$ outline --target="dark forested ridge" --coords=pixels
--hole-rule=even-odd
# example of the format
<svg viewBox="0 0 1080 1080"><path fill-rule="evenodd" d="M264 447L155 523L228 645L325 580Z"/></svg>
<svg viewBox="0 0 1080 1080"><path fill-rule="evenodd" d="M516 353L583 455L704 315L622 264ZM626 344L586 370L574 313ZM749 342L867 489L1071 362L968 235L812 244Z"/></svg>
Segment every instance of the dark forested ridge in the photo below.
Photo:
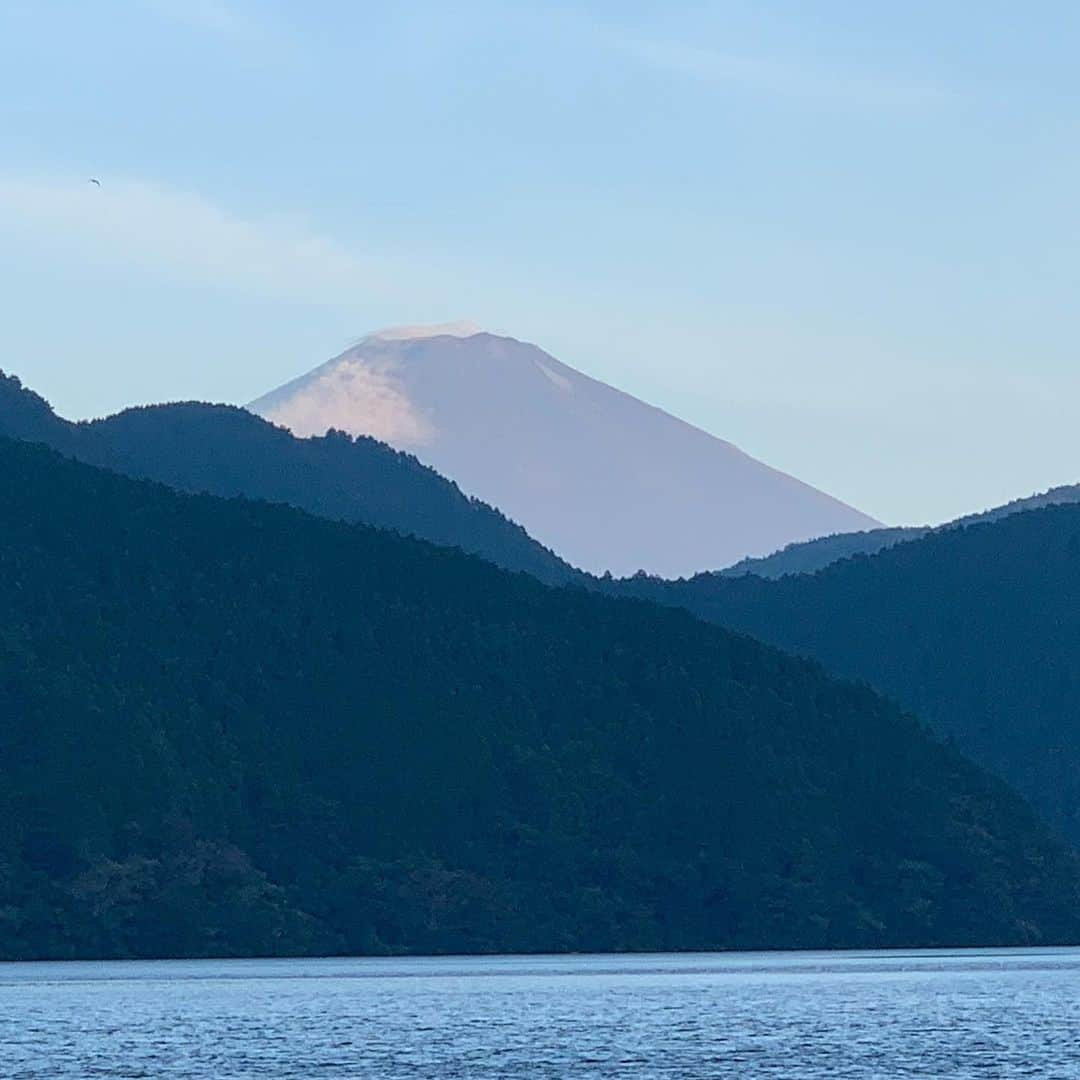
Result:
<svg viewBox="0 0 1080 1080"><path fill-rule="evenodd" d="M745 558L729 567L715 572L721 577L737 577L751 575L774 580L787 575L813 573L842 559L860 555L872 555L904 541L921 538L931 530L927 527L887 527L851 533L841 533L790 544L778 551L766 556Z"/></svg>
<svg viewBox="0 0 1080 1080"><path fill-rule="evenodd" d="M702 617L733 627L792 651L817 658L835 673L867 680L954 740L963 751L1007 779L1073 841L1080 844L1080 505L1059 505L938 532L871 557L845 560L817 573L769 582L751 576L732 580L711 574L676 583L640 578L619 584L627 592L686 607Z"/></svg>
<svg viewBox="0 0 1080 1080"><path fill-rule="evenodd" d="M181 494L62 458L43 447L0 439L0 957L910 945L1076 941L1080 936L1078 862L1017 796L870 691L828 679L817 666L662 607L545 586L460 553L373 529L316 519L286 507Z"/></svg>
<svg viewBox="0 0 1080 1080"><path fill-rule="evenodd" d="M324 517L376 525L477 554L509 570L525 571L548 583L569 583L581 575L492 507L464 495L455 484L413 458L372 439L335 433L319 438L299 439L246 411L230 406L187 403L132 408L105 419L75 424L58 417L42 398L0 371L0 435L44 443L69 456L136 477L153 479L186 491L255 498L292 505Z"/></svg>
<svg viewBox="0 0 1080 1080"><path fill-rule="evenodd" d="M850 533L841 533L789 545L768 556L745 559L717 573L726 577L753 575L769 579L777 579L786 575L814 573L840 560L860 555L871 556L901 543L919 539L935 531L944 531L973 524L996 521L1012 515L1048 506L1080 502L1080 484L1060 486L937 526L888 527Z"/></svg>

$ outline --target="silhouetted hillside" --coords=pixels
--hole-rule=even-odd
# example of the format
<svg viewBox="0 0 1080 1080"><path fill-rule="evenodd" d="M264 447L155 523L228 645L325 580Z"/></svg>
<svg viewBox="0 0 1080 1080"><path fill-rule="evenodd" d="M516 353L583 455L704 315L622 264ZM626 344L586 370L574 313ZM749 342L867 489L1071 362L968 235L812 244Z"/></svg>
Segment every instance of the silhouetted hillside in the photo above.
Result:
<svg viewBox="0 0 1080 1080"><path fill-rule="evenodd" d="M43 442L67 455L132 476L154 479L187 491L257 498L286 503L322 516L390 528L479 555L507 569L525 571L552 584L579 579L578 573L492 507L463 495L457 486L410 456L371 439L337 433L301 440L244 410L229 406L188 403L133 408L103 420L74 424L57 417L44 400L0 372L0 435Z"/></svg>
<svg viewBox="0 0 1080 1080"><path fill-rule="evenodd" d="M1080 928L1077 861L1013 794L868 690L832 681L815 666L665 608L545 586L452 550L263 503L185 495L61 458L42 447L0 439L0 956L184 955L319 952L713 948L735 946L929 945L1078 940Z"/></svg>
<svg viewBox="0 0 1080 1080"><path fill-rule="evenodd" d="M737 577L751 575L773 580L792 574L813 573L840 560L858 555L872 555L907 540L918 539L931 530L927 527L896 527L835 534L808 541L791 544L768 556L744 559L716 573L724 577Z"/></svg>
<svg viewBox="0 0 1080 1080"><path fill-rule="evenodd" d="M813 575L791 576L772 583L755 577L732 579L710 574L674 584L640 577L616 586L624 591L689 608L694 613L819 660L836 673L865 680L923 717L974 759L1000 773L1075 842L1080 843L1080 505L1059 505L1004 517L994 522L949 528L870 557L849 558Z"/></svg>
<svg viewBox="0 0 1080 1080"><path fill-rule="evenodd" d="M1080 501L1080 484L1055 487L1045 492L1018 499L986 511L965 516L937 527L924 526L884 528L848 533L840 533L800 543L791 544L769 556L745 559L719 572L724 577L734 577L749 574L775 580L789 574L813 573L840 560L858 555L874 555L899 543L919 539L929 533L977 523L995 521L1011 515L1051 505L1068 504Z"/></svg>

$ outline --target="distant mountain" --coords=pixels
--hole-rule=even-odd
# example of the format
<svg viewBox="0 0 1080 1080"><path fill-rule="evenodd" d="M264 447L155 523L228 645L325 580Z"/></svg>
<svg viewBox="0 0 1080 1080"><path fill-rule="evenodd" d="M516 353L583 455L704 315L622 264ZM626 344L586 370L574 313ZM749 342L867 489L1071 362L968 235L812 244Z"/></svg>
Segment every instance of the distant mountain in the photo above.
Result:
<svg viewBox="0 0 1080 1080"><path fill-rule="evenodd" d="M1080 872L1075 854L1043 828L1019 798L867 689L831 681L818 667L664 608L543 585L462 554L383 531L320 520L283 506L183 494L74 462L40 446L0 438L0 957L56 957L587 950L1060 942L1080 940Z"/></svg>
<svg viewBox="0 0 1080 1080"><path fill-rule="evenodd" d="M505 568L528 572L550 584L576 581L582 576L493 508L463 495L456 486L413 458L369 438L354 439L342 433L302 440L237 407L191 403L141 407L88 423L72 423L56 416L50 406L16 379L0 372L0 435L44 443L75 458L136 477L153 479L187 491L256 498L286 503L325 517L377 525L477 554Z"/></svg>
<svg viewBox="0 0 1080 1080"><path fill-rule="evenodd" d="M598 573L630 574L639 569L670 576L719 567L748 555L765 555L789 542L876 526L878 522L803 483L757 461L730 444L563 364L535 346L456 324L448 327L410 328L373 334L335 359L252 403L249 408L302 436L324 433L329 428L370 435L413 453L471 493L497 506L573 564Z"/></svg>
<svg viewBox="0 0 1080 1080"><path fill-rule="evenodd" d="M994 520L942 529L874 555L843 560L816 573L766 581L753 575L732 579L713 574L673 583L641 578L619 583L616 588L640 597L682 606L700 616L818 660L839 675L861 679L917 713L972 758L1007 779L1074 843L1080 844L1080 506L1074 502L1016 514L1000 512Z"/></svg>
<svg viewBox="0 0 1080 1080"><path fill-rule="evenodd" d="M788 545L770 555L743 559L731 566L715 572L724 577L738 577L751 575L774 580L790 574L813 573L840 560L859 555L872 555L905 541L919 538L931 531L929 527L888 527L849 533L840 533Z"/></svg>
<svg viewBox="0 0 1080 1080"><path fill-rule="evenodd" d="M720 572L723 576L733 577L749 574L775 580L788 574L813 573L839 560L859 555L872 555L902 542L919 539L931 532L981 522L999 520L1012 514L1052 505L1080 502L1080 484L1055 487L1042 493L1014 500L1002 506L966 516L936 527L927 526L884 528L853 533L837 534L790 545L768 556L744 559Z"/></svg>

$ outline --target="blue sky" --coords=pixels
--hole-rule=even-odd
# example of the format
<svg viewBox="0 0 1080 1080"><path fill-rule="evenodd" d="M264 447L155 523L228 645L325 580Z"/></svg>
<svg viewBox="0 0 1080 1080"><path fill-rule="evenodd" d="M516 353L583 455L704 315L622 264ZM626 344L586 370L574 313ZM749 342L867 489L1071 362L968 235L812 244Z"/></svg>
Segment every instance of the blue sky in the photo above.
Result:
<svg viewBox="0 0 1080 1080"><path fill-rule="evenodd" d="M330 357L368 329L466 318L542 345L565 362L658 404L890 522L938 521L1056 484L1080 481L1080 73L1075 62L1080 6L1064 2L808 3L374 4L229 0L0 1L0 366L18 374L69 416L98 415L135 402L182 398L246 401Z"/></svg>

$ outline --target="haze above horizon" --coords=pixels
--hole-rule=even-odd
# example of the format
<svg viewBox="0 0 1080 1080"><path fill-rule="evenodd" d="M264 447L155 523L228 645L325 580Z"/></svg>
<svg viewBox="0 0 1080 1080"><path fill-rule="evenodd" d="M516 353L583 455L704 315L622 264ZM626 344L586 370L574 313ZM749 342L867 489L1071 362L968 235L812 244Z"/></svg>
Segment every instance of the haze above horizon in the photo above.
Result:
<svg viewBox="0 0 1080 1080"><path fill-rule="evenodd" d="M69 417L100 415L137 402L198 398L242 402L306 372L373 327L460 320L537 344L576 369L640 397L889 523L937 522L1080 478L1077 258L1076 39L1080 8L1054 0L1021 18L1010 5L913 3L893 10L827 0L810 12L793 4L559 6L509 11L492 3L409 3L378 11L333 0L304 11L281 0L136 0L16 3L0 10L0 87L6 138L0 165L0 279L6 311L2 367L18 374Z"/></svg>

